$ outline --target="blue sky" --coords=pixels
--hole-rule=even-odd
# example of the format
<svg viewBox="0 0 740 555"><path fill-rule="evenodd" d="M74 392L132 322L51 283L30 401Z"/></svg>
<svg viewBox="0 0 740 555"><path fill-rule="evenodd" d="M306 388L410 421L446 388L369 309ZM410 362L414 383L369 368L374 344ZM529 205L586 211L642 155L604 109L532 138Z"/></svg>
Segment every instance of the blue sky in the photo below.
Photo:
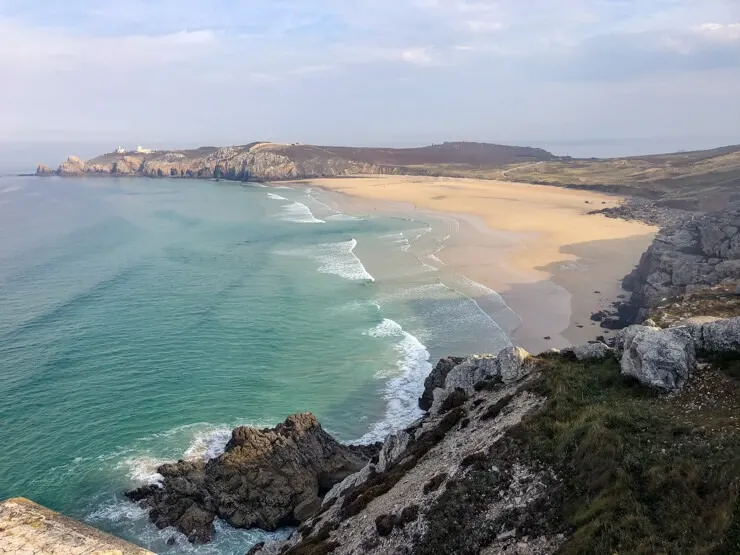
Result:
<svg viewBox="0 0 740 555"><path fill-rule="evenodd" d="M138 142L161 145L222 144L265 140L344 144L411 145L459 139L556 144L611 139L652 145L649 150L701 147L740 141L740 0L285 0L66 0L0 0L0 122L0 141Z"/></svg>

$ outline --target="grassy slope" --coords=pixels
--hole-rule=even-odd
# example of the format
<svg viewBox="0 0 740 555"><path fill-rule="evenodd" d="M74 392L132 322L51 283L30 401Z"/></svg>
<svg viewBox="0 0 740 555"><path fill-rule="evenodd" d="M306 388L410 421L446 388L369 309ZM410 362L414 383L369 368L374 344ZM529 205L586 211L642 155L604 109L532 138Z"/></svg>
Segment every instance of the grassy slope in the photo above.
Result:
<svg viewBox="0 0 740 555"><path fill-rule="evenodd" d="M487 506L498 494L497 473L490 469L506 467L513 460L523 460L534 469L543 463L555 469L560 481L551 483L549 497L523 514L509 514L506 529L517 528L518 534L533 537L563 533L568 537L558 553L571 554L740 553L740 393L740 362L724 362L698 372L683 392L663 397L620 376L617 360L583 363L565 360L559 354L539 358L542 374L530 388L549 397L545 408L524 421L499 443L499 448L487 454L487 461L445 490L430 509L428 530L417 549L419 554L440 555L476 554L501 532L500 522L493 531L485 529Z"/></svg>
<svg viewBox="0 0 740 555"><path fill-rule="evenodd" d="M549 396L547 408L524 423L516 433L530 456L553 464L566 480L560 516L572 529L572 535L561 553L740 553L739 501L740 473L740 436L737 418L740 414L740 382L717 368L700 371L681 394L660 396L620 377L617 361L584 364L553 358L543 362L543 375L536 388Z"/></svg>
<svg viewBox="0 0 740 555"><path fill-rule="evenodd" d="M618 159L554 161L513 167L503 173L502 178L516 181L535 182L565 186L585 186L610 190L622 193L632 192L650 197L660 198L678 207L698 208L708 210L721 209L729 202L740 200L740 145L713 150Z"/></svg>

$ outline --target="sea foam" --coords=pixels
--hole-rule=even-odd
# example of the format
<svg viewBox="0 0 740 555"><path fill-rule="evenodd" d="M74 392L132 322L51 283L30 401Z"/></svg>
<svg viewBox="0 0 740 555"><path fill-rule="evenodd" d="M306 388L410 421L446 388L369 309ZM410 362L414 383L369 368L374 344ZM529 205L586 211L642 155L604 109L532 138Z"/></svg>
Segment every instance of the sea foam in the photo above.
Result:
<svg viewBox="0 0 740 555"><path fill-rule="evenodd" d="M314 224L325 223L324 220L319 219L314 216L309 207L302 203L298 202L294 202L283 207L283 213L282 220L298 223L312 223Z"/></svg>
<svg viewBox="0 0 740 555"><path fill-rule="evenodd" d="M384 419L376 424L356 442L362 444L384 440L387 435L419 418L422 414L417 401L423 391L424 381L432 369L429 351L415 336L405 331L400 324L390 319L384 319L381 323L369 331L368 335L378 338L391 338L396 340L394 347L399 356L393 376L387 383L383 394L387 404ZM378 377L388 377L386 373L380 372Z"/></svg>
<svg viewBox="0 0 740 555"><path fill-rule="evenodd" d="M273 200L283 200L283 201L287 200L286 198L280 195L273 193L267 193L267 197Z"/></svg>
<svg viewBox="0 0 740 555"><path fill-rule="evenodd" d="M360 259L354 252L358 242L354 238L349 241L338 243L323 244L318 246L314 257L320 262L318 271L322 273L333 274L351 280L362 280L374 282L374 278L367 270Z"/></svg>
<svg viewBox="0 0 740 555"><path fill-rule="evenodd" d="M277 251L277 254L292 256L304 256L316 260L319 264L318 269L319 273L332 274L349 280L374 282L375 278L369 273L358 256L354 252L357 245L357 240L353 238L351 240L337 243L326 243L300 249Z"/></svg>

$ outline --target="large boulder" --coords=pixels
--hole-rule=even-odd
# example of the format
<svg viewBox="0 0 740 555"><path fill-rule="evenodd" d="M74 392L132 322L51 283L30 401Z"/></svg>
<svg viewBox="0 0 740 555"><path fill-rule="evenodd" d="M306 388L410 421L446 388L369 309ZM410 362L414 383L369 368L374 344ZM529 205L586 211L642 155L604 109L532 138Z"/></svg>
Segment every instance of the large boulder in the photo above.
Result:
<svg viewBox="0 0 740 555"><path fill-rule="evenodd" d="M274 428L261 430L251 427L235 428L222 456L206 462L183 461L160 466L157 471L164 478L161 484L140 488L126 494L131 499L151 508L150 518L160 528L175 526L195 544L210 541L214 533L213 522L217 516L237 528L258 528L272 530L296 524L317 507L317 498L347 476L362 469L377 452L380 446L344 446L325 433L312 413L293 415Z"/></svg>
<svg viewBox="0 0 740 555"><path fill-rule="evenodd" d="M642 329L632 329L625 341L621 364L621 374L634 378L645 385L663 391L675 391L682 388L696 366L696 356L694 340L690 332L683 328L673 328L665 330L659 330L643 326Z"/></svg>
<svg viewBox="0 0 740 555"><path fill-rule="evenodd" d="M721 320L705 323L702 327L702 338L701 351L711 356L731 356L740 354L740 318L733 318L725 320Z"/></svg>

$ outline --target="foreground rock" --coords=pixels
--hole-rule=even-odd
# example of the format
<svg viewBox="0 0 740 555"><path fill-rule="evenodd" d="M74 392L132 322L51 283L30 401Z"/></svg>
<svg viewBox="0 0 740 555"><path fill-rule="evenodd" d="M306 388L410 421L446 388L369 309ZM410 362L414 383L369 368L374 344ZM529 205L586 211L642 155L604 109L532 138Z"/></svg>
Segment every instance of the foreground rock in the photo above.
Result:
<svg viewBox="0 0 740 555"><path fill-rule="evenodd" d="M647 386L664 391L675 391L682 388L696 367L696 357L694 340L690 332L683 328L676 328L668 330L660 330L648 327L635 326L625 338L621 363L622 374L636 379Z"/></svg>
<svg viewBox="0 0 740 555"><path fill-rule="evenodd" d="M0 552L4 555L43 555L47 554L60 555L102 554L131 555L154 555L153 553L48 509L24 498L15 498L0 502Z"/></svg>
<svg viewBox="0 0 740 555"><path fill-rule="evenodd" d="M161 485L146 486L126 494L130 499L151 508L150 518L160 528L174 526L196 544L211 541L214 532L213 521L217 516L237 528L258 528L269 530L295 525L312 514L320 504L320 498L334 485L363 467L377 453L379 446L354 447L341 445L323 430L315 417L309 413L293 415L273 429L235 428L223 455L207 462L181 462L159 466L158 472L164 478Z"/></svg>

